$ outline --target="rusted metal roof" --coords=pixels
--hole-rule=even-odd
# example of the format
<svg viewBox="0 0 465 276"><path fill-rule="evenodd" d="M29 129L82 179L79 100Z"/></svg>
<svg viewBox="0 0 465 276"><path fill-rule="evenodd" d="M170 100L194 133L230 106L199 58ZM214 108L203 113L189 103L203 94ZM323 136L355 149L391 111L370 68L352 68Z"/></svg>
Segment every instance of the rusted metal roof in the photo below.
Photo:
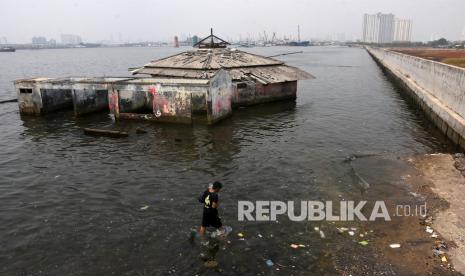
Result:
<svg viewBox="0 0 465 276"><path fill-rule="evenodd" d="M134 74L147 74L153 76L172 77L191 78L210 79L220 68L229 71L233 80L254 80L264 84L305 79L313 79L314 76L304 71L297 68L285 65L284 62L271 58L257 55L229 48L221 49L200 49L191 51L187 51L179 54L151 62L139 68L130 71Z"/></svg>

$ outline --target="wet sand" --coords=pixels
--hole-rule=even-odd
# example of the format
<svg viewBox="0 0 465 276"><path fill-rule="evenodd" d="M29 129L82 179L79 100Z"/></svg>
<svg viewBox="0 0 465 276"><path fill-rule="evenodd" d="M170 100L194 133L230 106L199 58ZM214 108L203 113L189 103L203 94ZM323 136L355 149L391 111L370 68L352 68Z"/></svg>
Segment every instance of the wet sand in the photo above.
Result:
<svg viewBox="0 0 465 276"><path fill-rule="evenodd" d="M369 189L363 192L362 199L372 202L379 200L384 200L393 221L362 222L354 237L348 237L344 232L331 246L336 253L333 257L335 269L343 275L370 275L374 274L393 275L459 275L464 272L464 237L465 229L464 224L465 190L459 187L465 187L465 179L454 166L454 160L451 155L444 154L420 155L411 157L385 158L375 156L363 158L352 161L352 166L355 172L366 180L370 185ZM411 206L411 216L400 213L396 216L396 209L398 205L405 206ZM448 248L438 248L445 253L436 257L432 251L443 241ZM423 206L425 203L427 212L426 220L414 206ZM431 233L426 232L427 225L431 227L438 236L434 238ZM356 243L362 240L368 241L368 246L360 246ZM390 244L400 244L400 248L391 248ZM359 233L367 233L362 237L358 237ZM442 260L442 256L446 256L447 262Z"/></svg>
<svg viewBox="0 0 465 276"><path fill-rule="evenodd" d="M465 182L465 178L461 172L454 165L458 163L463 163L463 156L455 159L452 155L446 154L432 154L434 155L417 156L412 162L426 180L431 186L431 191L447 202L447 208L441 208L433 211L433 216L432 227L445 239L450 241L455 245L446 252L450 255L455 270L465 274Z"/></svg>

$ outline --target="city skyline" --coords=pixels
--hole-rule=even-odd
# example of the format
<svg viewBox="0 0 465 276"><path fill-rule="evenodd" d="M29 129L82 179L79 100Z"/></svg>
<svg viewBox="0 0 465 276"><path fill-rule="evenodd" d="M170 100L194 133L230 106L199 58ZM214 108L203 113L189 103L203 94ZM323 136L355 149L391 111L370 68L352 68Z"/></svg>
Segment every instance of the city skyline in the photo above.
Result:
<svg viewBox="0 0 465 276"><path fill-rule="evenodd" d="M362 36L361 41L368 43L381 43L404 42L411 42L412 32L412 20L408 19L398 18L393 14L389 14L378 13L374 14L364 14L363 18L362 31Z"/></svg>
<svg viewBox="0 0 465 276"><path fill-rule="evenodd" d="M338 34L348 40L354 40L362 38L360 27L363 14L371 14L379 12L396 14L399 18L408 18L415 22L415 30L412 41L428 41L433 35L443 37L449 40L461 39L464 22L461 11L465 9L465 1L457 0L446 0L442 2L413 0L407 2L398 0L386 2L363 0L336 0L330 3L320 0L305 1L297 0L290 4L279 1L268 2L263 0L253 1L242 0L234 1L225 1L220 4L212 0L204 1L200 3L180 0L164 2L140 0L135 4L124 1L102 1L97 3L87 0L77 2L44 0L39 3L22 0L16 2L4 2L0 4L0 25L5 26L15 26L8 29L4 28L0 32L0 37L6 37L10 43L29 43L34 36L42 36L59 41L61 34L69 33L81 36L83 41L92 42L107 40L131 42L142 41L171 41L176 34L180 38L196 34L202 37L208 35L209 28L213 27L219 36L236 40L240 37L252 37L265 32L269 34L275 33L281 36L296 37L296 26L301 25L301 39L324 38ZM241 10L231 18L223 15L226 10ZM210 15L206 18L199 16L205 13ZM285 15L286 21L278 20Z"/></svg>

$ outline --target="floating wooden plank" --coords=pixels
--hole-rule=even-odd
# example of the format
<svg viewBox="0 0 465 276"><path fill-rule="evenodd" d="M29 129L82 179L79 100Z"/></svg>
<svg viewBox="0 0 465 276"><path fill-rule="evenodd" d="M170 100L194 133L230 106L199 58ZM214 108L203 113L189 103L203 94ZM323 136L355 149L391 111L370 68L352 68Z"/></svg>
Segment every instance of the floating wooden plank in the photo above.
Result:
<svg viewBox="0 0 465 276"><path fill-rule="evenodd" d="M102 129L87 128L83 128L84 134L88 135L97 136L116 137L114 138L121 137L127 137L129 136L127 132L110 130Z"/></svg>

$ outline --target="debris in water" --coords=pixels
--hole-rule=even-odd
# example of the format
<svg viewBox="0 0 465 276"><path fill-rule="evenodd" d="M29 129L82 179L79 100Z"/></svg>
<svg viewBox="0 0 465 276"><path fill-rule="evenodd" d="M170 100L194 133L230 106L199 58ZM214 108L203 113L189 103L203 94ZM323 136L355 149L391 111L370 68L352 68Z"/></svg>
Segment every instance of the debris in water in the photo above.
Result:
<svg viewBox="0 0 465 276"><path fill-rule="evenodd" d="M390 247L393 248L399 248L402 246L399 244L390 244Z"/></svg>
<svg viewBox="0 0 465 276"><path fill-rule="evenodd" d="M123 131L118 131L103 129L83 128L84 134L89 135L100 136L104 136L116 138L119 137L128 137L128 133Z"/></svg>
<svg viewBox="0 0 465 276"><path fill-rule="evenodd" d="M359 244L364 246L368 245L368 241L364 240L362 241L360 241Z"/></svg>
<svg viewBox="0 0 465 276"><path fill-rule="evenodd" d="M141 210L146 210L150 207L148 205L144 205L144 206L139 209Z"/></svg>
<svg viewBox="0 0 465 276"><path fill-rule="evenodd" d="M295 249L300 248L305 248L306 246L302 244L291 244L290 247Z"/></svg>
<svg viewBox="0 0 465 276"><path fill-rule="evenodd" d="M321 238L324 239L325 237L325 235L323 231L321 229L319 232Z"/></svg>
<svg viewBox="0 0 465 276"><path fill-rule="evenodd" d="M141 128L136 128L136 133L139 134L146 134L147 132L147 131Z"/></svg>
<svg viewBox="0 0 465 276"><path fill-rule="evenodd" d="M266 265L270 267L274 265L273 261L269 259L267 260L266 261Z"/></svg>
<svg viewBox="0 0 465 276"><path fill-rule="evenodd" d="M350 236L354 236L355 234L355 232L353 231L348 231L348 233Z"/></svg>
<svg viewBox="0 0 465 276"><path fill-rule="evenodd" d="M259 233L258 236L260 238L264 237Z"/></svg>
<svg viewBox="0 0 465 276"><path fill-rule="evenodd" d="M348 231L348 228L342 227L338 227L340 228L337 228L340 233L344 233L344 232Z"/></svg>
<svg viewBox="0 0 465 276"><path fill-rule="evenodd" d="M241 238L245 237L244 236L244 234L240 232L236 234L238 235L237 236Z"/></svg>
<svg viewBox="0 0 465 276"><path fill-rule="evenodd" d="M210 268L214 268L218 266L218 262L214 260L208 260L210 261L206 261L204 264L205 267Z"/></svg>
<svg viewBox="0 0 465 276"><path fill-rule="evenodd" d="M319 231L319 227L314 227L315 232L316 231Z"/></svg>

